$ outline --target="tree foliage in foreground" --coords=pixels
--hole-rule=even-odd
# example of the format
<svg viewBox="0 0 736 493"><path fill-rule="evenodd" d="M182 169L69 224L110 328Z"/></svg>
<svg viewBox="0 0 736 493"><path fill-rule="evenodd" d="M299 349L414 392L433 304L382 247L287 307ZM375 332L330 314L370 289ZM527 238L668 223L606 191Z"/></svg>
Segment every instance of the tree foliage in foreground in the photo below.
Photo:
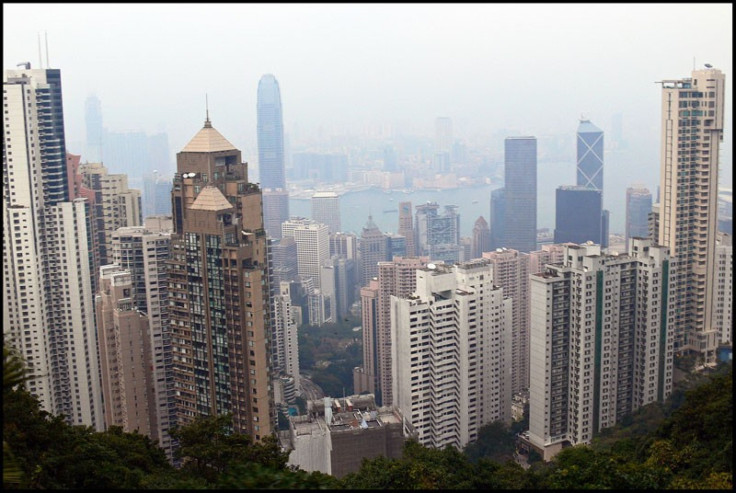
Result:
<svg viewBox="0 0 736 493"><path fill-rule="evenodd" d="M264 488L295 489L652 489L733 489L732 427L732 369L729 365L682 395L682 405L675 409L651 432L653 415L661 411L645 411L634 416L630 425L639 430L605 446L579 446L565 449L550 463L537 465L527 470L507 459L513 431L500 424L486 425L481 431L479 440L462 452L450 447L443 449L427 448L414 441L407 441L401 459L376 458L364 460L360 470L341 479L319 473L308 473L287 465L287 454L281 451L274 437L255 444L248 435L232 434L230 416L200 418L191 424L171 431L180 444L179 455L184 465L178 470L168 463L162 450L148 438L137 433L125 433L118 426L100 434L89 427L68 425L61 418L41 410L38 401L26 391L11 357L4 351L4 377L3 400L4 462L8 457L16 472L4 470L3 488L60 489L239 489ZM651 420L644 426L636 420Z"/></svg>

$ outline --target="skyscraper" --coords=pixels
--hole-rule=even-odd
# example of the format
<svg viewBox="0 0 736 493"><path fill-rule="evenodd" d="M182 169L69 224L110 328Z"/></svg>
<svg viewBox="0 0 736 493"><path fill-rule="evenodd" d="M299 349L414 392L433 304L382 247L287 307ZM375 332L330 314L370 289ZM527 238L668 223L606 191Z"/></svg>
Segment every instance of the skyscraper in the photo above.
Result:
<svg viewBox="0 0 736 493"><path fill-rule="evenodd" d="M717 226L717 197L720 145L723 139L725 75L719 70L708 66L704 69L694 70L690 78L662 80L661 158L660 177L659 244L669 247L671 255L676 258L680 274L672 295L677 298L681 322L678 328L682 349L699 353L708 361L714 361L719 332L714 326L712 304Z"/></svg>
<svg viewBox="0 0 736 493"><path fill-rule="evenodd" d="M493 285L490 267L486 261L477 260L454 265L432 264L416 271L416 294L405 298L391 297L391 337L393 402L416 433L420 444L441 449L448 445L461 449L468 443L477 439L480 428L485 424L497 420L509 423L511 419L511 374L510 370L511 334L511 298L503 299L503 289ZM405 425L405 431L412 429Z"/></svg>
<svg viewBox="0 0 736 493"><path fill-rule="evenodd" d="M452 120L448 117L438 117L435 122L435 138L434 161L434 168L436 172L445 173L450 171L451 160L451 152L453 143Z"/></svg>
<svg viewBox="0 0 736 493"><path fill-rule="evenodd" d="M601 191L580 186L561 186L556 189L556 197L554 243L563 243L567 242L582 243L589 241L602 245L602 224Z"/></svg>
<svg viewBox="0 0 736 493"><path fill-rule="evenodd" d="M630 237L640 237L644 238L648 236L648 216L652 209L652 196L648 189L642 185L634 185L626 189L626 213L625 236L627 244Z"/></svg>
<svg viewBox="0 0 736 493"><path fill-rule="evenodd" d="M490 246L491 236L490 230L488 224L481 215L476 221L474 225L471 247L471 259L480 258L483 252L491 250Z"/></svg>
<svg viewBox="0 0 736 493"><path fill-rule="evenodd" d="M586 119L581 119L577 133L577 185L583 187L599 191L601 195L601 236L600 244L603 249L608 248L608 243L610 215L609 211L605 209L603 204L604 152L604 132ZM598 240L594 240L597 244Z"/></svg>
<svg viewBox="0 0 736 493"><path fill-rule="evenodd" d="M510 137L505 139L505 187L504 234L502 246L524 252L536 251L537 219L537 141L535 137Z"/></svg>
<svg viewBox="0 0 736 493"><path fill-rule="evenodd" d="M369 214L368 222L362 229L359 245L360 253L360 286L368 286L371 279L377 276L378 272L378 262L380 262L388 260L388 241L386 235L383 234L375 223Z"/></svg>
<svg viewBox="0 0 736 493"><path fill-rule="evenodd" d="M338 194L334 192L317 192L311 197L312 219L327 225L330 234L341 232L340 213L340 198Z"/></svg>
<svg viewBox="0 0 736 493"><path fill-rule="evenodd" d="M319 289L321 285L320 277L321 267L324 261L330 258L328 226L310 219L298 218L292 218L282 224L282 240L289 236L294 238L297 248L297 267L300 278L306 277L312 280L312 284L315 289Z"/></svg>
<svg viewBox="0 0 736 493"><path fill-rule="evenodd" d="M4 120L3 173L3 333L9 336L6 340L20 352L32 377L25 386L39 400L42 409L56 415L64 415L69 424L91 426L100 431L104 428L91 283L89 220L84 197L71 200L65 145L64 124L60 71L56 69L31 69L28 63L25 68L3 71Z"/></svg>
<svg viewBox="0 0 736 493"><path fill-rule="evenodd" d="M406 239L406 256L412 256L416 255L416 250L415 241L416 237L413 225L412 203L409 201L399 202L399 224L397 233L404 236Z"/></svg>
<svg viewBox="0 0 736 493"><path fill-rule="evenodd" d="M103 145L103 123L100 99L94 94L87 97L85 101L86 148L86 161L91 162L103 162L103 157L102 153Z"/></svg>
<svg viewBox="0 0 736 493"><path fill-rule="evenodd" d="M596 190L603 191L603 167L604 135L603 131L591 123L589 120L581 119L577 131L577 185L587 188Z"/></svg>
<svg viewBox="0 0 736 493"><path fill-rule="evenodd" d="M289 219L288 196L285 178L284 141L283 119L279 83L272 74L264 74L259 81L257 96L257 133L259 164L259 173L261 188L270 192L263 196L264 221L266 229L269 235L277 239L281 238L280 224Z"/></svg>
<svg viewBox="0 0 736 493"><path fill-rule="evenodd" d="M674 306L669 296L670 266L667 248L655 245L650 239L632 239L626 255L602 255L599 245L566 245L563 264L548 264L543 272L530 275L531 336L530 369L530 401L529 440L547 460L561 449L565 440L573 445L590 443L594 434L621 421L623 417L652 402L661 402L671 393L673 384L673 338Z"/></svg>
<svg viewBox="0 0 736 493"><path fill-rule="evenodd" d="M491 236L490 243L491 249L503 248L503 245L505 233L505 211L506 207L505 196L506 198L505 188L499 188L491 191L490 210L490 232Z"/></svg>
<svg viewBox="0 0 736 493"><path fill-rule="evenodd" d="M203 127L177 155L177 168L172 193L174 231L171 242L171 259L169 263L169 313L171 321L175 401L178 425L186 425L199 416L232 413L234 431L249 434L257 441L271 434L276 420L271 387L270 315L266 236L263 227L260 188L248 181L247 164L241 161L241 153L216 130L207 118Z"/></svg>

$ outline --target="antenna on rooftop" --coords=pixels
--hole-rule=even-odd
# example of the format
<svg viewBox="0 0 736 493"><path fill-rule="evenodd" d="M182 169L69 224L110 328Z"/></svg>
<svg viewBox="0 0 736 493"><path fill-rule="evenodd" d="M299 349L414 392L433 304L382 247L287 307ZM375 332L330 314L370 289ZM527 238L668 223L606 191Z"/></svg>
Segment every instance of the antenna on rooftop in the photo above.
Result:
<svg viewBox="0 0 736 493"><path fill-rule="evenodd" d="M211 127L211 123L209 118L208 101L208 96L206 92L206 116L205 127Z"/></svg>
<svg viewBox="0 0 736 493"><path fill-rule="evenodd" d="M50 68L48 53L48 38L46 30L45 32L45 36L46 54L46 68Z"/></svg>
<svg viewBox="0 0 736 493"><path fill-rule="evenodd" d="M38 48L39 64L39 68L42 68L42 54L41 47L40 32L37 33L38 43Z"/></svg>

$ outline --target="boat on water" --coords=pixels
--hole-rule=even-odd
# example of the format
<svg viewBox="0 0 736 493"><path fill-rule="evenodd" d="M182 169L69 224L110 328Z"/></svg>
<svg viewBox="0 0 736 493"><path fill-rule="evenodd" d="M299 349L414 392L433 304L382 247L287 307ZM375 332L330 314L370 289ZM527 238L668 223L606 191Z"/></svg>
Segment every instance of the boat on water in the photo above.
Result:
<svg viewBox="0 0 736 493"><path fill-rule="evenodd" d="M383 210L383 213L387 213L398 212L398 210L396 209L386 209L388 210Z"/></svg>

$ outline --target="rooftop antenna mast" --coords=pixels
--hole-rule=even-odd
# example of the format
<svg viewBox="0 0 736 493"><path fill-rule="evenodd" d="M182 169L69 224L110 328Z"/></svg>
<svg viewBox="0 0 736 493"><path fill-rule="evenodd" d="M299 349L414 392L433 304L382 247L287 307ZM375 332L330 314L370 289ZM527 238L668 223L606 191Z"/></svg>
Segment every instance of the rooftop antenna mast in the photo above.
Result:
<svg viewBox="0 0 736 493"><path fill-rule="evenodd" d="M46 68L50 68L48 52L48 40L47 31L45 31L45 36L46 54Z"/></svg>
<svg viewBox="0 0 736 493"><path fill-rule="evenodd" d="M38 46L39 66L39 68L43 68L42 63L42 52L41 47L40 32L37 32Z"/></svg>
<svg viewBox="0 0 736 493"><path fill-rule="evenodd" d="M207 127L211 126L211 123L209 118L208 101L208 96L206 92L206 117L205 126Z"/></svg>

